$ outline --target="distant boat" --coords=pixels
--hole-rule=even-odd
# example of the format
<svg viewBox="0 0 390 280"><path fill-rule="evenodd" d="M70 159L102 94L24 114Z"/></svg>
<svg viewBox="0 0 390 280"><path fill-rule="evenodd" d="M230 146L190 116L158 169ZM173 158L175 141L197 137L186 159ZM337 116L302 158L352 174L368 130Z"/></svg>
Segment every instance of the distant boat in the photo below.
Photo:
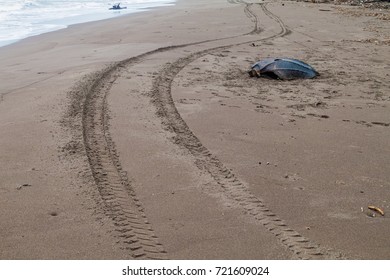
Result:
<svg viewBox="0 0 390 280"><path fill-rule="evenodd" d="M127 9L127 7L122 7L121 8L120 3L118 3L114 5L110 8L108 9L111 10L116 10Z"/></svg>

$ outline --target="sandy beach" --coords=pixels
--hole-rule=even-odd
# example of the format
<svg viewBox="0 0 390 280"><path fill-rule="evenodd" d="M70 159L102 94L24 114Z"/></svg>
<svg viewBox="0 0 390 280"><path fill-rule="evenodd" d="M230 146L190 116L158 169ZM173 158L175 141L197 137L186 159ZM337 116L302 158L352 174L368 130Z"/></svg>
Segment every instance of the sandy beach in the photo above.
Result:
<svg viewBox="0 0 390 280"><path fill-rule="evenodd" d="M285 1L197 0L178 0L176 5L107 20L74 25L65 29L28 38L0 49L0 259L386 259L390 259L390 43L389 10L377 10L354 6ZM313 66L321 74L313 79L285 81L266 78L251 78L247 73L253 63L266 57L289 57L299 59Z"/></svg>

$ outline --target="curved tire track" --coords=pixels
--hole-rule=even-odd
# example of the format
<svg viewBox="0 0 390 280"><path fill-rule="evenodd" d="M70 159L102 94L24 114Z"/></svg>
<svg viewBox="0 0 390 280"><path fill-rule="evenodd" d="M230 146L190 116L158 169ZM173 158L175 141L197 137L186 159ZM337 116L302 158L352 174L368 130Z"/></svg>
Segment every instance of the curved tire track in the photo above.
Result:
<svg viewBox="0 0 390 280"><path fill-rule="evenodd" d="M106 99L114 82L121 73L122 69L131 67L152 55L183 47L222 40L226 38L161 48L140 55L114 64L96 74L83 84L79 84L71 95L75 95L70 110L82 110L81 116L82 120L83 142L92 174L101 197L107 214L114 222L119 239L123 248L128 250L133 258L160 259L166 259L166 253L163 247L159 242L146 218L143 208L132 188L126 174L122 169L115 147L110 135ZM282 243L299 257L304 259L323 258L338 258L339 254L330 252L313 243L290 228L264 205L260 199L253 195L241 181L202 145L200 141L191 131L178 112L172 99L171 92L172 83L177 74L188 64L209 53L234 46L256 41L262 41L284 36L289 32L280 19L267 10L266 4L259 4L266 15L277 21L281 28L279 33L266 38L212 48L197 52L166 65L158 77L154 80L151 98L157 109L157 115L161 118L165 128L175 133L174 139L177 144L187 149L194 157L198 168L205 170L213 177L226 195L238 202L245 212L258 221L276 236ZM229 38L235 38L259 32L258 25L258 17L249 4L245 3L245 13L256 24L252 32Z"/></svg>
<svg viewBox="0 0 390 280"><path fill-rule="evenodd" d="M213 42L240 37L251 34L255 30L245 34L186 44L159 48L116 63L89 77L84 82L80 82L69 94L71 101L67 114L62 122L66 126L70 127L74 132L81 128L76 119L81 116L82 138L92 176L101 197L106 215L110 217L114 224L123 249L128 250L131 257L137 259L166 259L166 253L163 247L159 242L146 218L143 208L132 188L126 173L122 169L116 149L109 132L109 120L106 99L113 84L123 69L139 63L144 59L152 55L188 46ZM80 144L77 136L64 147L64 150L80 151Z"/></svg>
<svg viewBox="0 0 390 280"><path fill-rule="evenodd" d="M194 156L198 168L206 171L212 176L228 197L234 200L244 209L246 213L259 222L275 235L285 246L300 258L305 259L330 259L341 258L341 254L325 249L304 237L296 231L288 227L286 223L275 214L258 198L249 191L248 187L237 178L234 173L224 166L222 162L209 151L193 133L179 114L172 98L171 91L173 81L179 72L184 69L187 65L205 55L215 51L219 51L232 46L229 45L201 51L178 60L176 62L167 64L155 80L151 94L154 103L157 108L157 115L162 119L163 123L167 129L175 134L174 138L174 142L186 149ZM271 36L257 41L263 41L289 34L289 30L285 26L282 20L273 14L266 8L266 4L259 4L266 15L278 22L281 27L281 31L277 34Z"/></svg>
<svg viewBox="0 0 390 280"><path fill-rule="evenodd" d="M165 259L165 252L162 246L159 242L147 220L142 206L131 187L126 174L122 169L116 152L114 144L108 131L108 123L106 99L107 94L116 78L115 77L118 68L114 66L107 71L98 76L98 81L91 88L86 96L83 108L82 121L84 145L86 150L93 177L105 206L106 213L113 221L121 241L122 248L129 250L131 256L136 259L140 258L153 259Z"/></svg>

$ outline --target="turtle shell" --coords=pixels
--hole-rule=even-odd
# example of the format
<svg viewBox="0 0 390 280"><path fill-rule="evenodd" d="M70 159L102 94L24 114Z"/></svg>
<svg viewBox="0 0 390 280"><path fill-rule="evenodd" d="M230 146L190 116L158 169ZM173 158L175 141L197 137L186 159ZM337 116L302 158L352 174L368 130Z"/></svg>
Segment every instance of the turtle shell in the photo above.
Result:
<svg viewBox="0 0 390 280"><path fill-rule="evenodd" d="M267 58L252 65L252 69L248 72L252 76L258 76L265 75L270 77L284 80L299 79L306 79L313 78L319 74L314 68L302 61L296 59L288 58Z"/></svg>

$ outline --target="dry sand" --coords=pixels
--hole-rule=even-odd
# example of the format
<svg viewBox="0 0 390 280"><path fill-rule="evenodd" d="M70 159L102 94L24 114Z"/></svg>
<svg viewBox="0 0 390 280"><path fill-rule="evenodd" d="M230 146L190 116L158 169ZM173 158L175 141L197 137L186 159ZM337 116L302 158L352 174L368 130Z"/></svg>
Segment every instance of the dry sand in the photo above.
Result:
<svg viewBox="0 0 390 280"><path fill-rule="evenodd" d="M390 253L390 131L390 57L388 37L390 27L387 20L363 14L360 8L298 2L266 2L179 0L175 6L103 21L72 26L66 29L30 38L0 49L0 128L0 259L123 259L130 258L207 259L390 259ZM288 81L250 78L246 72L252 63L262 58L275 56L298 58L314 66L321 75L313 80ZM384 216L368 209L371 204L385 211Z"/></svg>

